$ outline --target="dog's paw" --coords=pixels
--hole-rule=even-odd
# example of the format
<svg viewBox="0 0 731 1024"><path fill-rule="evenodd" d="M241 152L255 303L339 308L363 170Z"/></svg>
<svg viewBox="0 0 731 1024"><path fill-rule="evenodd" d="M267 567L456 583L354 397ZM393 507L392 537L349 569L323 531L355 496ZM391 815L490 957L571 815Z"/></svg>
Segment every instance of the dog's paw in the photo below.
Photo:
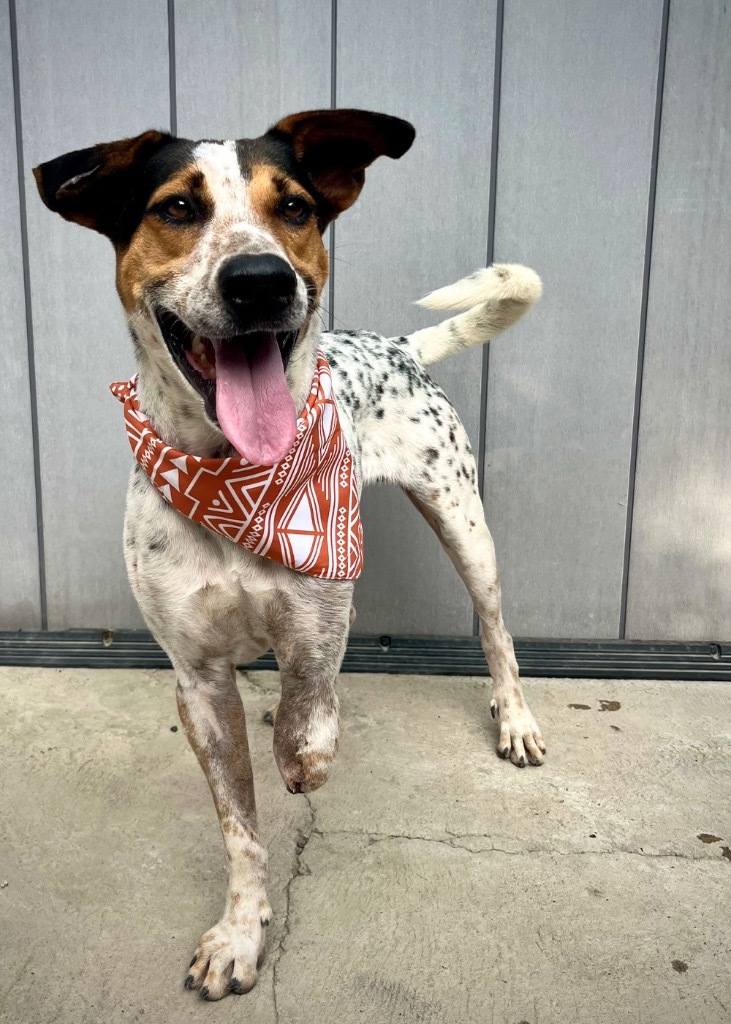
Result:
<svg viewBox="0 0 731 1024"><path fill-rule="evenodd" d="M241 913L241 906L236 908L236 913L225 917L201 937L184 982L185 988L199 991L201 998L208 1000L219 1000L230 992L242 994L251 990L256 983L258 967L262 957L266 938L266 928L271 918L271 909L266 899L255 899L247 911Z"/></svg>
<svg viewBox="0 0 731 1024"><path fill-rule="evenodd" d="M312 792L323 785L327 778L338 747L339 718L336 699L330 707L320 705L303 710L295 704L288 704L283 698L279 704L274 724L274 752L276 762L288 791L292 793Z"/></svg>
<svg viewBox="0 0 731 1024"><path fill-rule="evenodd" d="M512 697L506 698L492 698L490 707L492 718L498 721L500 730L497 751L500 757L511 760L515 766L524 767L528 764L536 766L543 763L546 747L537 724L525 700Z"/></svg>

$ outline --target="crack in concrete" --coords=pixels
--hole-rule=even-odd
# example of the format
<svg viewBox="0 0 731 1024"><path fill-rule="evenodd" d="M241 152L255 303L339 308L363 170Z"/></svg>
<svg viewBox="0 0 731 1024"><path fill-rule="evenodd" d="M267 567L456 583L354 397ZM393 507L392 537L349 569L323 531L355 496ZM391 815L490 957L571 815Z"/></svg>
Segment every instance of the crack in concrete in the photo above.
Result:
<svg viewBox="0 0 731 1024"><path fill-rule="evenodd" d="M332 836L343 836L366 839L373 843L398 840L439 844L474 855L495 853L511 856L528 856L536 854L547 854L560 857L597 855L604 856L617 854L652 859L675 859L702 862L721 861L713 856L710 849L705 853L700 850L697 856L680 852L651 852L624 846L579 850L560 850L546 844L518 849L511 849L493 844L473 850L462 841L491 839L484 833L452 833L447 830L448 838L438 838L431 836L385 833L344 829L324 829L317 827L317 811L309 795L303 794L309 809L310 820L306 828L298 830L293 869L285 887L285 908L283 928L272 962L272 994L274 1015L276 1024L280 1021L277 993L281 964L286 952L285 945L291 930L290 920L292 900L292 890L296 879L306 874L303 856L313 836L324 838Z"/></svg>
<svg viewBox="0 0 731 1024"><path fill-rule="evenodd" d="M316 810L308 794L303 794L309 809L310 818L307 828L298 830L293 869L285 888L285 910L282 933L272 959L272 993L275 1022L279 1022L279 1011L277 999L278 969L285 952L284 945L290 933L290 919L292 887L296 878L303 874L303 865L302 858L305 850L311 838L315 832Z"/></svg>
<svg viewBox="0 0 731 1024"><path fill-rule="evenodd" d="M368 839L372 843L394 840L414 841L444 845L456 850L462 850L473 855L497 853L509 856L528 856L536 854L546 854L560 857L596 855L600 856L625 855L651 859L676 859L701 862L720 862L721 858L713 856L711 852L698 851L698 855L679 851L652 852L626 846L616 846L608 849L600 847L591 849L561 850L546 844L518 849L502 847L493 843L474 850L459 840L490 840L488 835L477 833L448 833L448 839L430 836L384 833L343 829L322 829L313 826L310 835L317 835L323 838L340 835Z"/></svg>
<svg viewBox="0 0 731 1024"><path fill-rule="evenodd" d="M484 840L490 837L481 833L448 833L448 838L373 832L344 829L324 829L316 827L317 811L309 795L303 794L309 809L310 819L306 828L298 830L293 869L285 887L285 911L282 933L272 959L272 994L274 1015L276 1024L280 1021L277 993L281 963L286 952L285 945L291 929L290 919L293 887L296 880L305 874L303 856L313 836L324 838L331 836L344 836L367 839L372 843L399 840L439 844L474 855L497 853L509 856L527 856L535 854L548 854L556 856L623 855L654 859L676 859L701 862L714 862L722 859L700 851L698 856L677 852L657 853L623 847L562 851L547 845L528 847L516 850L498 846L494 844L480 849L471 849L459 841L473 839Z"/></svg>

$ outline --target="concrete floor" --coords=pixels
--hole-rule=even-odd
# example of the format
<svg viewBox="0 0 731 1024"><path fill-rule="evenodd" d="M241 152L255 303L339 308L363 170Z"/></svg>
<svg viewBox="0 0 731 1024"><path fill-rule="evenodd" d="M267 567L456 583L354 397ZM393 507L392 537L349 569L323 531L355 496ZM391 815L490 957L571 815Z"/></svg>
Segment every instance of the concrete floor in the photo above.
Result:
<svg viewBox="0 0 731 1024"><path fill-rule="evenodd" d="M275 691L276 677L266 673L241 679L255 764L261 831L270 849L271 897L275 913L259 984L251 994L208 1005L182 987L185 970L200 933L217 919L224 895L225 863L209 792L177 721L170 672L0 669L0 1021L9 1024L171 1024L187 1020L265 1024L457 1024L661 1024L731 1022L731 686L722 684L533 680L525 686L550 748L545 767L521 770L496 758L484 684L476 679L344 676L340 683L343 723L340 757L328 785L308 800L286 794L271 757L271 730L260 720Z"/></svg>

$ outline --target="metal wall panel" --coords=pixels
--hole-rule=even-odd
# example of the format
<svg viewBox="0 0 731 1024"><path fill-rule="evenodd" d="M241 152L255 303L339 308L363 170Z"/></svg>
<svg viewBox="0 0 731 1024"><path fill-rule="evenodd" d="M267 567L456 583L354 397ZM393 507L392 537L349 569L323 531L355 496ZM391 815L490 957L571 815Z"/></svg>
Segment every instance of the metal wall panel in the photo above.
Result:
<svg viewBox="0 0 731 1024"><path fill-rule="evenodd" d="M478 449L480 414L487 402L486 506L502 572L507 626L518 636L612 638L619 633L637 358L644 356L627 596L626 636L639 639L727 639L731 617L731 485L725 468L731 456L731 350L728 346L731 178L731 24L724 0L671 4L646 335L642 349L640 311L663 0L544 4L537 0L505 0L494 257L528 262L542 274L547 295L531 317L491 347L487 396L483 395L480 350L435 368ZM415 148L400 162L381 161L370 170L363 196L335 227L334 324L402 333L440 318L410 306L411 300L485 263L488 237L496 2L411 0L389 6L346 0L174 0L17 0L18 43L49 628L141 625L124 573L120 528L130 459L119 407L107 392L108 381L130 375L134 361L113 282L113 254L107 240L52 216L40 203L30 172L33 164L77 147L170 124L171 107L181 135L215 137L255 135L286 112L331 105L334 67L336 105L369 107L407 117L418 127ZM0 352L0 429L5 442L0 497L4 552L0 571L0 628L39 627L41 614L33 451L9 19L0 14L0 169L7 187L0 211L0 310L10 336ZM402 495L383 487L365 494L366 572L356 591L358 632L470 635L474 624L470 601L434 537Z"/></svg>
<svg viewBox="0 0 731 1024"><path fill-rule="evenodd" d="M0 210L0 320L3 324L5 336L0 347L0 384L3 390L0 405L0 433L3 455L0 465L0 518L3 550L0 559L0 628L40 628L40 596L30 395L17 165L16 138L9 16L7 3L0 13L0 177L3 184L3 199Z"/></svg>
<svg viewBox="0 0 731 1024"><path fill-rule="evenodd" d="M120 407L108 392L108 382L128 376L133 368L132 352L114 285L114 259L109 241L51 214L40 202L30 171L35 164L74 149L169 124L167 0L36 0L18 5L18 34L38 405L40 458L44 513L49 628L140 624L123 567L121 534L125 490L131 459Z"/></svg>
<svg viewBox="0 0 731 1024"><path fill-rule="evenodd" d="M485 473L487 518L494 533L503 583L506 624L521 636L617 638L619 626L626 510L658 56L662 15L662 0L546 4L540 0L506 3L497 184L495 257L529 263L544 277L545 297L528 319L490 348Z"/></svg>
<svg viewBox="0 0 731 1024"><path fill-rule="evenodd" d="M263 132L280 117L296 111L330 106L331 0L276 0L268 3L227 0L204 3L199 0L175 0L175 56L177 87L178 132L187 137L229 138L252 137Z"/></svg>
<svg viewBox="0 0 731 1024"><path fill-rule="evenodd" d="M416 124L417 138L412 150L396 164L384 158L370 169L361 199L337 223L335 230L335 326L360 327L388 333L405 333L445 317L418 311L409 304L429 291L485 265L486 254L496 3L472 0L450 5L436 0L407 0L388 9L356 0L339 0L337 11L337 105L368 108L404 117ZM404 497L390 488L368 491L364 504L366 556L364 576L356 588L357 632L471 634L473 630L472 606L457 575L433 535ZM436 369L435 376L455 402L477 451L481 396L481 351L474 351Z"/></svg>
<svg viewBox="0 0 731 1024"><path fill-rule="evenodd" d="M655 213L628 592L627 637L655 639L731 638L731 345L728 331L731 320L731 231L731 12L724 0L698 0L694 4L671 3Z"/></svg>

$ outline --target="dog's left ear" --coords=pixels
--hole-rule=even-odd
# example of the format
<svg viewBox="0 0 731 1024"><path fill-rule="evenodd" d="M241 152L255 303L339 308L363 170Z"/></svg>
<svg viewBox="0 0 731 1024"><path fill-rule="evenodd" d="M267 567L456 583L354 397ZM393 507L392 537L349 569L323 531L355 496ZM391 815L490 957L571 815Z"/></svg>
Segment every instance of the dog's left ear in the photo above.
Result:
<svg viewBox="0 0 731 1024"><path fill-rule="evenodd" d="M136 171L156 152L173 138L162 132L152 130L135 137L97 145L86 149L71 152L37 166L33 171L40 195L46 206L66 219L100 232L115 241L122 212L134 194Z"/></svg>
<svg viewBox="0 0 731 1024"><path fill-rule="evenodd" d="M416 131L409 122L392 116L355 109L339 109L302 112L282 119L270 130L272 134L285 136L314 186L326 203L325 220L329 222L355 202L364 184L366 168L377 158L385 155L396 160L404 155L413 143Z"/></svg>

